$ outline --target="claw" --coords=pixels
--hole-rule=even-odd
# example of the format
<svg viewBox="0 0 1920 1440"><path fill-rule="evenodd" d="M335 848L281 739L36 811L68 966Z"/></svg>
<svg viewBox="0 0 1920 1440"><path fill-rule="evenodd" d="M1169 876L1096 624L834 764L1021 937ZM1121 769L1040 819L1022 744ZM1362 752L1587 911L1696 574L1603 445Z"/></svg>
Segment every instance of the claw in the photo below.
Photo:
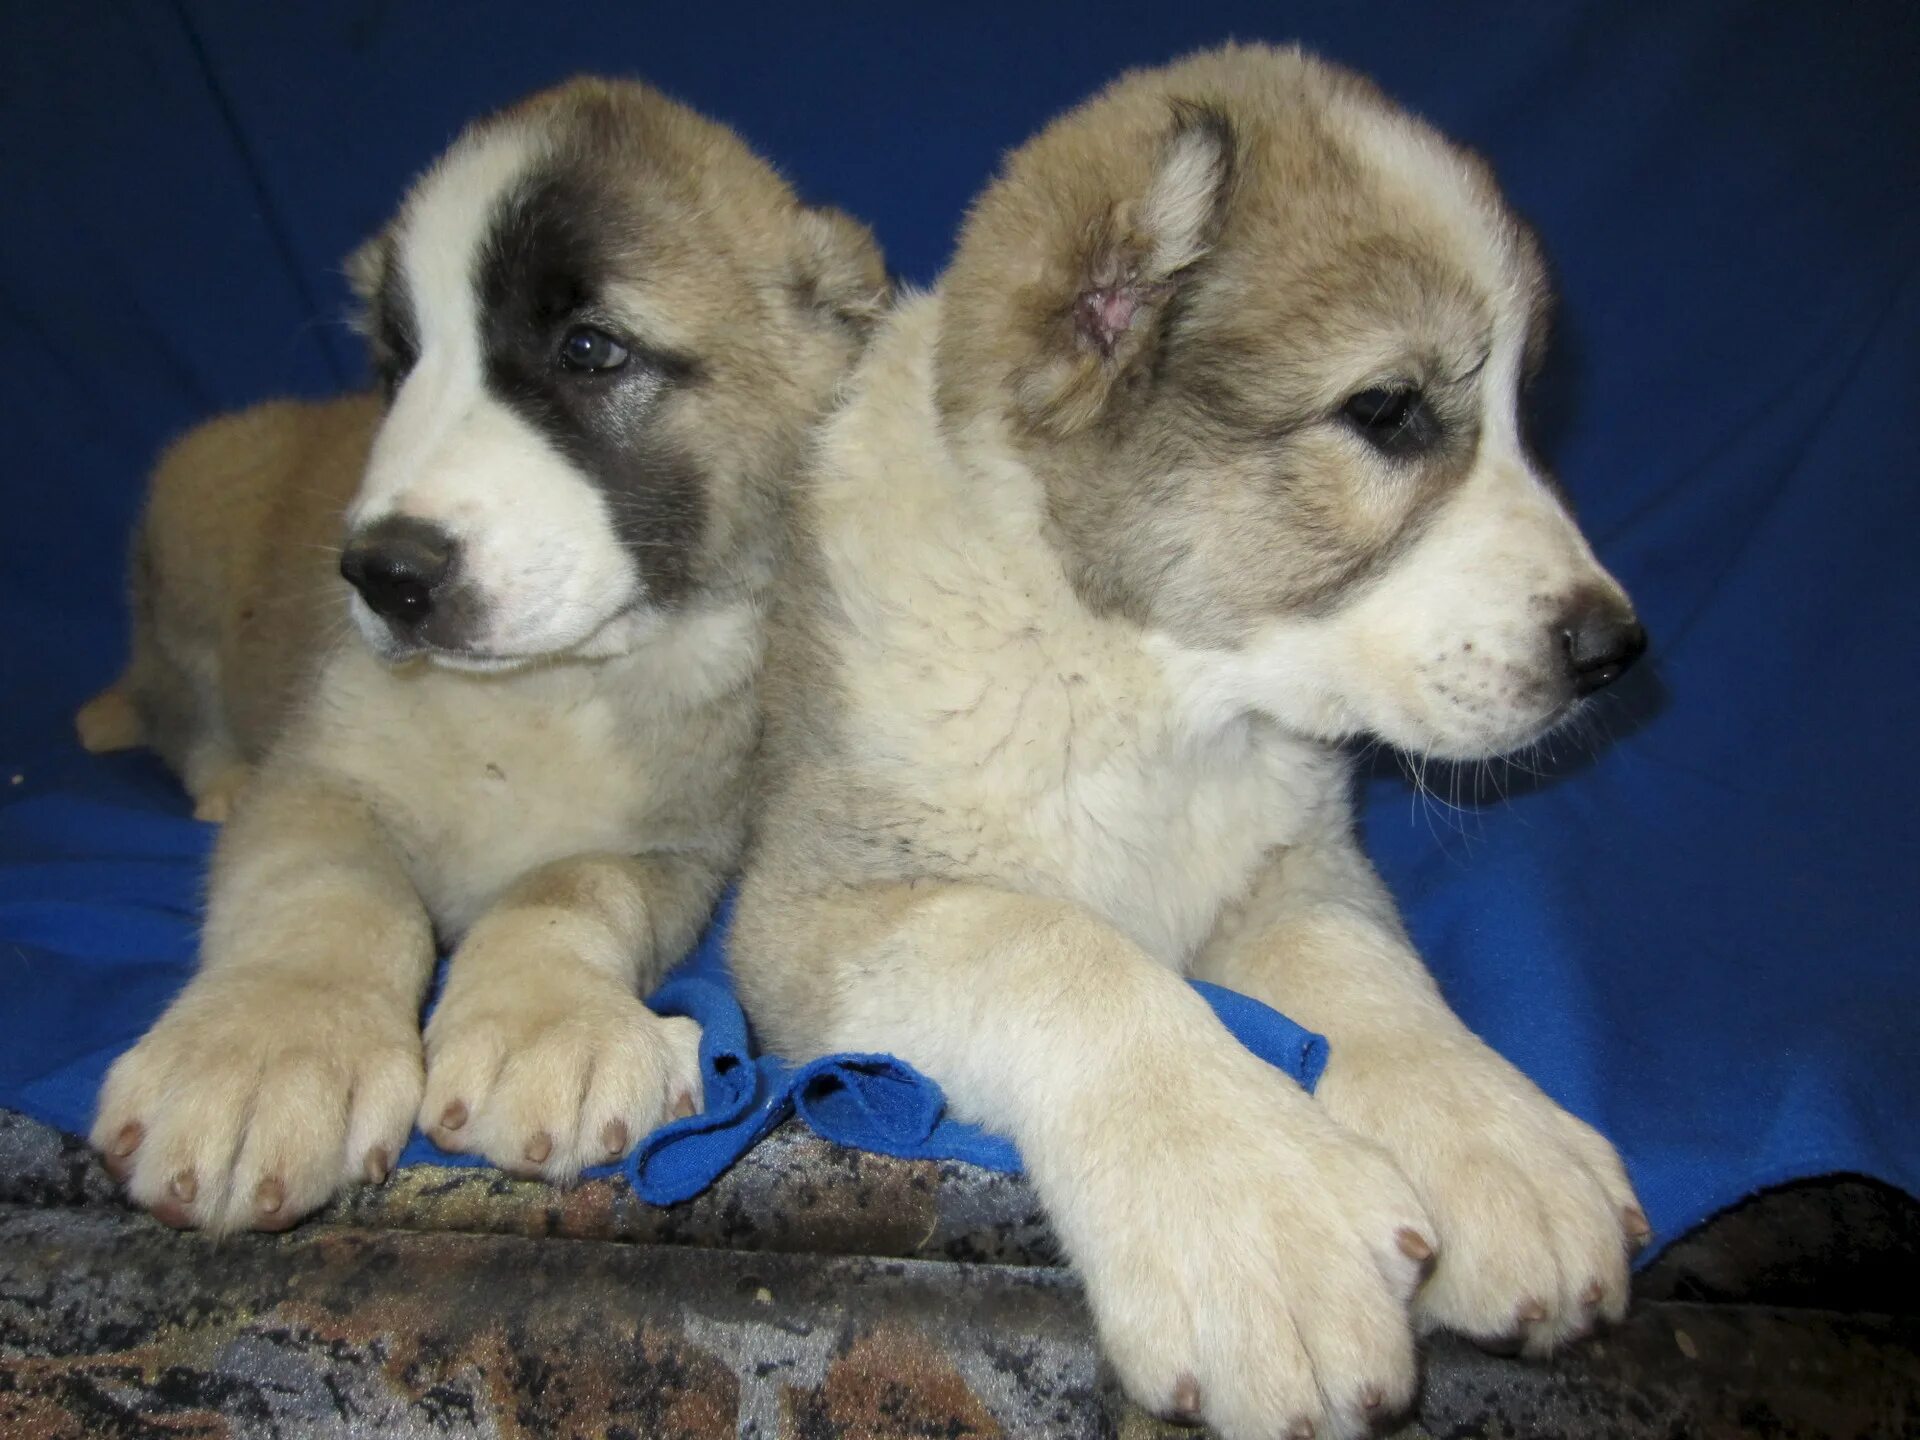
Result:
<svg viewBox="0 0 1920 1440"><path fill-rule="evenodd" d="M1187 1425L1198 1425L1201 1420L1201 1394L1197 1380L1193 1375L1183 1373L1175 1383L1169 1418L1176 1423Z"/></svg>
<svg viewBox="0 0 1920 1440"><path fill-rule="evenodd" d="M600 1138L603 1151L611 1158L617 1159L627 1152L629 1141L628 1127L624 1121L616 1117L604 1126Z"/></svg>
<svg viewBox="0 0 1920 1440"><path fill-rule="evenodd" d="M1623 1225L1630 1248L1636 1252L1646 1246L1652 1238L1652 1231L1649 1219L1638 1206L1627 1206L1622 1215Z"/></svg>
<svg viewBox="0 0 1920 1440"><path fill-rule="evenodd" d="M1401 1253L1419 1267L1419 1284L1423 1284L1432 1274L1437 1262L1435 1250L1431 1243L1418 1232L1409 1227L1402 1227L1395 1234L1396 1243Z"/></svg>
<svg viewBox="0 0 1920 1440"><path fill-rule="evenodd" d="M151 1207L150 1213L161 1223L177 1230L184 1230L194 1228L194 1222L191 1215L184 1206L172 1200L165 1200Z"/></svg>

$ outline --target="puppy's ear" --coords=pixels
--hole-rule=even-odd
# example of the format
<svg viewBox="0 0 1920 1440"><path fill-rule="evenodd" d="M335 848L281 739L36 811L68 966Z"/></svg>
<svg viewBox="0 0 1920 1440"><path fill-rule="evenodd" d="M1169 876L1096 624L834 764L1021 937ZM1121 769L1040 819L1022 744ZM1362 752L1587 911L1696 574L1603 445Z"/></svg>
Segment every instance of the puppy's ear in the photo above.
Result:
<svg viewBox="0 0 1920 1440"><path fill-rule="evenodd" d="M1235 137L1228 117L1210 106L1178 101L1143 189L1119 198L1078 237L1066 271L1067 293L1041 297L1044 359L1018 382L1019 399L1031 422L1063 438L1097 419L1123 378L1147 361L1160 339L1162 318L1193 265L1205 256L1222 228L1233 182Z"/></svg>
<svg viewBox="0 0 1920 1440"><path fill-rule="evenodd" d="M878 244L868 227L836 208L807 206L798 213L791 253L791 289L802 309L847 329L863 341L891 302L892 289Z"/></svg>
<svg viewBox="0 0 1920 1440"><path fill-rule="evenodd" d="M391 248L391 238L384 229L356 247L347 257L343 267L353 298L353 304L348 317L349 323L356 332L364 336L370 334L374 304L384 278Z"/></svg>

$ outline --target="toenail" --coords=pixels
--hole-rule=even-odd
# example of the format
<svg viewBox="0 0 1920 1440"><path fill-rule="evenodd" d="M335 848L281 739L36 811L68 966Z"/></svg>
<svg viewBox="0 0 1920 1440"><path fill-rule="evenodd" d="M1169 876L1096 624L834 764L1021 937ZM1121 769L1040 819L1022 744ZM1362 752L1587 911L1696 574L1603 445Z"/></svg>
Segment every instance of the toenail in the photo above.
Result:
<svg viewBox="0 0 1920 1440"><path fill-rule="evenodd" d="M1289 1432L1289 1440L1312 1440L1316 1432L1315 1426L1311 1419L1303 1417L1295 1422Z"/></svg>
<svg viewBox="0 0 1920 1440"><path fill-rule="evenodd" d="M278 1214L285 1200L285 1187L279 1178L270 1176L259 1182L254 1193L254 1205L256 1210L267 1215Z"/></svg>
<svg viewBox="0 0 1920 1440"><path fill-rule="evenodd" d="M537 1133L528 1142L523 1150L524 1158L529 1162L536 1165L545 1163L553 1151L553 1139L545 1130Z"/></svg>
<svg viewBox="0 0 1920 1440"><path fill-rule="evenodd" d="M469 1117L467 1108L463 1101L455 1100L447 1105L442 1112L439 1123L441 1128L448 1130L459 1130L466 1124Z"/></svg>
<svg viewBox="0 0 1920 1440"><path fill-rule="evenodd" d="M1176 1380L1172 1400L1173 1414L1180 1420L1190 1423L1198 1422L1201 1416L1201 1395L1197 1380L1193 1375L1184 1373Z"/></svg>
<svg viewBox="0 0 1920 1440"><path fill-rule="evenodd" d="M193 1228L193 1222L190 1214L184 1206L169 1200L152 1205L150 1213L161 1223L177 1230Z"/></svg>
<svg viewBox="0 0 1920 1440"><path fill-rule="evenodd" d="M1522 1303L1516 1312L1516 1320L1520 1325L1539 1324L1547 1319L1547 1308L1539 1301L1530 1299Z"/></svg>
<svg viewBox="0 0 1920 1440"><path fill-rule="evenodd" d="M193 1170L187 1169L178 1172L169 1180L168 1189L170 1196L183 1204L191 1204L197 1195L197 1178Z"/></svg>
<svg viewBox="0 0 1920 1440"><path fill-rule="evenodd" d="M1435 1253L1432 1245L1426 1238L1411 1228L1403 1227L1396 1232L1396 1243L1402 1254L1420 1267L1422 1281L1431 1274L1435 1263Z"/></svg>
<svg viewBox="0 0 1920 1440"><path fill-rule="evenodd" d="M1590 1283L1582 1293L1582 1301L1585 1306L1590 1307L1598 1306L1604 1297L1604 1288L1601 1282L1596 1279Z"/></svg>
<svg viewBox="0 0 1920 1440"><path fill-rule="evenodd" d="M1377 1413L1384 1404L1384 1393L1378 1388L1370 1388L1362 1394L1360 1402L1363 1410L1369 1414Z"/></svg>
<svg viewBox="0 0 1920 1440"><path fill-rule="evenodd" d="M671 1118L676 1120L690 1117L696 1112L690 1091L683 1091L676 1097L670 1113Z"/></svg>
<svg viewBox="0 0 1920 1440"><path fill-rule="evenodd" d="M617 1157L623 1155L627 1150L629 1137L628 1128L623 1120L617 1118L607 1122L601 1133L602 1148L607 1154Z"/></svg>
<svg viewBox="0 0 1920 1440"><path fill-rule="evenodd" d="M1629 1206L1623 1212L1623 1223L1630 1243L1635 1250L1643 1247L1650 1241L1652 1233L1649 1219L1638 1206Z"/></svg>
<svg viewBox="0 0 1920 1440"><path fill-rule="evenodd" d="M113 1141L109 1152L113 1157L123 1158L129 1156L141 1143L144 1137L144 1127L138 1122L129 1122L120 1129Z"/></svg>
<svg viewBox="0 0 1920 1440"><path fill-rule="evenodd" d="M366 1181L377 1186L385 1181L390 1171L391 1163L388 1150L383 1146L374 1146L366 1155L363 1167L363 1171Z"/></svg>

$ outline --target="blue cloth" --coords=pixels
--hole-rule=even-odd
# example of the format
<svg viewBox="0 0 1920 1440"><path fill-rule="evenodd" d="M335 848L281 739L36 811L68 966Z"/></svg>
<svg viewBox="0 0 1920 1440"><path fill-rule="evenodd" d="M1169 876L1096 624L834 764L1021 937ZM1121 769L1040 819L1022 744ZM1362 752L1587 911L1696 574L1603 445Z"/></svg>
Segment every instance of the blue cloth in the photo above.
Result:
<svg viewBox="0 0 1920 1440"><path fill-rule="evenodd" d="M406 181L467 117L580 68L636 71L735 124L807 192L869 219L903 277L925 283L943 264L964 206L1008 147L1117 71L1227 36L1299 40L1350 63L1487 155L1552 256L1563 297L1553 354L1534 392L1535 430L1605 559L1636 596L1655 649L1596 711L1603 744L1560 746L1552 780L1500 773L1510 793L1464 815L1416 798L1390 768L1367 786L1366 839L1449 997L1471 1025L1620 1146L1661 1240L1766 1182L1834 1170L1866 1172L1920 1191L1920 840L1912 736L1920 699L1915 412L1920 409L1920 8L1900 0L1803 7L1762 0L1290 3L1020 5L804 7L465 4L458 27L426 0L364 5L127 0L114 6L0 5L0 516L0 794L81 801L50 836L14 828L0 966L0 1069L32 1079L32 1059L127 1044L161 981L70 978L60 957L121 945L177 955L185 933L93 902L126 896L189 916L198 879L193 864L155 867L140 838L180 803L148 761L87 761L69 741L70 715L123 655L122 544L155 447L198 417L280 392L327 392L364 374L337 262L387 214Z"/></svg>
<svg viewBox="0 0 1920 1440"><path fill-rule="evenodd" d="M0 1020L0 1104L75 1133L86 1133L107 1068L156 1018L193 973L199 913L194 897L209 851L213 828L177 815L162 786L160 808L53 793L0 808L0 993L10 1000ZM673 969L648 1002L661 1014L687 1016L702 1025L703 1109L645 1136L624 1165L636 1191L652 1204L673 1204L703 1192L778 1123L795 1113L817 1133L840 1144L906 1158L961 1160L1008 1173L1020 1170L1019 1154L1008 1140L948 1117L940 1087L895 1057L839 1054L796 1065L757 1051L724 961L730 895L691 954ZM1239 1042L1311 1091L1324 1067L1328 1043L1257 1001L1198 981L1198 989ZM416 1130L398 1163L482 1164L478 1157L444 1152ZM602 1165L588 1172L600 1176L622 1168Z"/></svg>

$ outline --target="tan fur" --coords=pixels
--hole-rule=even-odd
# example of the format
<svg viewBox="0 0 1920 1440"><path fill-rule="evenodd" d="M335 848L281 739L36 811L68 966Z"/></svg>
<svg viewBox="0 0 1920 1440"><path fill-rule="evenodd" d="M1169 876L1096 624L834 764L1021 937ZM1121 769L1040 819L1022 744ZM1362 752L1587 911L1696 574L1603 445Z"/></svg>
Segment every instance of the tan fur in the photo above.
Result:
<svg viewBox="0 0 1920 1440"><path fill-rule="evenodd" d="M81 729L99 743L145 736L183 776L204 817L229 816L215 855L199 975L106 1080L93 1136L136 1200L174 1225L282 1229L347 1184L384 1177L417 1119L441 1144L558 1181L621 1154L661 1120L700 1101L697 1025L652 1015L639 998L695 937L743 840L746 764L759 724L753 689L782 495L813 421L856 354L886 285L870 236L850 219L804 207L731 133L636 85L581 80L477 125L418 184L395 222L349 263L367 300L404 256L422 309L421 386L400 382L390 410L372 398L266 406L205 425L170 450L159 467L135 552L135 654L126 676L82 713ZM446 354L471 367L470 250L503 195L552 155L565 154L599 221L646 212L594 304L639 337L698 356L701 375L649 416L698 470L703 519L671 605L641 593L510 664L457 669L457 654L385 664L355 629L339 567L343 526L370 507L403 508L456 488L469 552L499 540L519 546L514 605L567 619L607 598L584 591L574 609L550 601L592 563L632 568L614 531L619 512L486 390L448 391ZM438 940L455 946L448 980L423 1042L417 1021ZM376 356L392 337L371 319Z"/></svg>
<svg viewBox="0 0 1920 1440"><path fill-rule="evenodd" d="M1543 306L1539 261L1480 166L1389 106L1365 83L1293 52L1247 46L1128 76L1018 150L976 205L941 288L898 308L855 373L795 512L795 556L781 587L766 679L765 792L735 925L733 967L761 1034L785 1054L887 1050L940 1081L957 1113L1012 1136L1075 1266L1121 1380L1149 1408L1195 1412L1227 1437L1358 1434L1412 1397L1415 1322L1546 1349L1624 1307L1632 1191L1605 1140L1558 1109L1447 1011L1353 838L1346 736L1372 733L1419 750L1482 756L1541 733L1571 703L1551 611L1575 593L1622 598L1521 451L1514 415L1522 358ZM1331 1036L1332 1064L1314 1099L1240 1049L1180 977L1237 985ZM1401 461L1377 452L1342 415L1348 396L1387 382L1419 386L1445 423L1433 445Z"/></svg>
<svg viewBox="0 0 1920 1440"><path fill-rule="evenodd" d="M89 749L149 744L163 755L200 806L231 801L248 768L260 760L330 638L345 624L338 607L338 547L343 513L359 484L380 412L373 397L357 396L322 403L281 401L205 423L167 448L156 467L133 543L130 608L134 624L130 660L124 676L81 710L83 733L123 706L135 723L118 722L112 747L95 738Z"/></svg>

